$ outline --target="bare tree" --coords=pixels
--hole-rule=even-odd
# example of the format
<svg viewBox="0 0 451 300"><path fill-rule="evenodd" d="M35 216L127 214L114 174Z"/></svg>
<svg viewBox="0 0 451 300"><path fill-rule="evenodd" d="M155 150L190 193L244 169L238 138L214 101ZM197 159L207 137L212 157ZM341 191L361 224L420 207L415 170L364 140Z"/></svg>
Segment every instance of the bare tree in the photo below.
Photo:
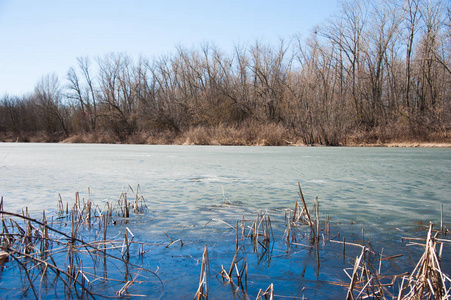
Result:
<svg viewBox="0 0 451 300"><path fill-rule="evenodd" d="M420 0L405 0L403 5L404 13L404 19L406 31L406 75L405 79L406 83L405 102L406 108L411 106L410 100L411 88L411 78L412 80L411 71L412 59L414 47L414 39L419 28L419 21L421 16L420 9Z"/></svg>
<svg viewBox="0 0 451 300"><path fill-rule="evenodd" d="M97 95L98 93L94 85L90 70L91 63L88 57L77 57L78 67L81 72L81 76L79 76L74 68L70 68L67 74L67 80L69 81L68 90L68 98L75 100L79 103L81 110L80 114L81 114L85 131L95 131L97 123Z"/></svg>
<svg viewBox="0 0 451 300"><path fill-rule="evenodd" d="M401 17L398 12L396 5L392 2L382 2L377 6L373 6L371 10L370 24L368 34L368 45L364 52L367 70L367 79L365 96L367 101L365 109L366 115L366 122L373 126L386 122L388 118L386 110L389 104L384 98L384 94L387 86L386 78L387 80L386 72L392 62L393 54L390 54L389 51L396 51L395 45L399 35L399 26L401 21Z"/></svg>
<svg viewBox="0 0 451 300"><path fill-rule="evenodd" d="M100 98L104 107L101 115L107 128L113 130L120 139L125 139L126 135L129 135L135 131L136 127L136 118L137 116L135 108L137 103L134 91L134 87L135 81L133 75L132 61L129 57L123 54L112 54L98 60L99 68L100 88L101 94Z"/></svg>
<svg viewBox="0 0 451 300"><path fill-rule="evenodd" d="M321 30L320 34L328 39L339 47L341 56L345 57L345 62L343 62L343 66L347 74L347 83L351 88L351 94L354 104L356 118L360 121L364 121L364 117L365 111L363 106L361 88L361 81L363 72L362 55L364 48L367 44L366 37L368 13L368 1L349 0L341 2L341 14L337 17L330 20L328 26Z"/></svg>
<svg viewBox="0 0 451 300"><path fill-rule="evenodd" d="M66 118L64 110L65 109L61 102L62 100L62 96L58 77L54 74L45 76L36 84L34 96L40 110L40 117L48 133L51 134L57 133L61 128L66 136L69 136L69 132L66 123Z"/></svg>

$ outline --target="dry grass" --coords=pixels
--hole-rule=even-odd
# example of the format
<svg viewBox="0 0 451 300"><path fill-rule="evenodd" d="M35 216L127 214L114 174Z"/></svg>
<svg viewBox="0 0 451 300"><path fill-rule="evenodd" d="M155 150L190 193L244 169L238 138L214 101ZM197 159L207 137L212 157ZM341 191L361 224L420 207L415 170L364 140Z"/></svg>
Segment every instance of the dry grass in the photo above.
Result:
<svg viewBox="0 0 451 300"><path fill-rule="evenodd" d="M259 124L255 122L248 122L237 127L222 125L214 127L197 126L191 128L183 134L185 139L184 144L191 145L250 145L273 146L281 146L294 144L294 137L288 130L281 125L275 124Z"/></svg>
<svg viewBox="0 0 451 300"><path fill-rule="evenodd" d="M114 135L107 133L109 132L100 131L96 131L98 132L91 133L75 134L63 140L62 142L67 143L94 143L109 144L113 144L118 142L114 137Z"/></svg>
<svg viewBox="0 0 451 300"><path fill-rule="evenodd" d="M307 145L328 145L316 130L310 140L302 130L287 127L279 123L263 123L253 120L248 120L235 125L220 124L213 126L200 125L182 129L180 133L170 129L151 130L143 130L119 137L115 133L100 129L90 133L74 133L66 138L62 133L48 134L44 132L23 133L19 134L7 133L0 133L0 141L9 142L53 142L76 143L141 144L150 144L167 145L171 144L182 145L239 145L248 146L253 145L268 146ZM357 128L353 131L335 138L333 145L350 146L366 146L373 147L378 146L401 147L451 147L451 135L445 130L438 129L432 132L419 129L415 131L406 123L398 120L392 124L387 124L369 129Z"/></svg>

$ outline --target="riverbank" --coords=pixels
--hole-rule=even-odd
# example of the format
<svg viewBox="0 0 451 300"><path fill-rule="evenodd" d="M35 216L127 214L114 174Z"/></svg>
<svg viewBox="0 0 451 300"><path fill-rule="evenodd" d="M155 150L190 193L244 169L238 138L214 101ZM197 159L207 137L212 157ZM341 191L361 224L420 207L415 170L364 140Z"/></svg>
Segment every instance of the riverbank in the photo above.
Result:
<svg viewBox="0 0 451 300"><path fill-rule="evenodd" d="M51 134L40 132L29 134L0 133L0 142L58 143L80 143L103 144L136 144L159 145L204 145L227 146L295 146L299 147L308 146L374 147L392 147L451 148L451 138L441 135L428 136L420 138L408 137L378 137L371 134L366 135L358 134L351 135L334 142L327 140L310 143L305 137L297 135L280 126L274 126L240 129L223 127L217 128L210 128L198 127L190 129L182 133L176 133L172 131L140 132L121 137L111 133L102 131L91 133L81 133L72 134L68 137L61 133Z"/></svg>
<svg viewBox="0 0 451 300"><path fill-rule="evenodd" d="M386 143L374 144L368 143L354 144L352 143L344 146L353 147L397 147L418 148L451 148L451 143L449 142L389 142L391 143Z"/></svg>

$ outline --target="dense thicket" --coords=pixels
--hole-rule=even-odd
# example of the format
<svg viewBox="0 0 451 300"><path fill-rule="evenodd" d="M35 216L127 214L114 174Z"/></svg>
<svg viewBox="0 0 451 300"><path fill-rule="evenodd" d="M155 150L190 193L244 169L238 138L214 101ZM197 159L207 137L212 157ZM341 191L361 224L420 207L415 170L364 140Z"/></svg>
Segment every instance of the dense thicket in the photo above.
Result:
<svg viewBox="0 0 451 300"><path fill-rule="evenodd" d="M173 54L155 59L142 58L136 61L124 54L111 54L92 61L88 58L79 58L77 66L69 70L63 84L52 74L42 78L31 95L19 97L3 96L0 105L0 132L20 137L45 132L46 136L57 140L74 135L106 133L113 135L115 140L126 141L138 133L145 133L149 136L160 134L188 137L193 134L196 143L209 143L208 137L216 134L242 136L238 143L245 143L260 135L268 139L276 133L280 139L330 145L345 144L351 140L355 142L370 142L396 140L442 140L447 138L451 125L451 7L449 2L426 0L360 1L342 1L340 13L318 28L307 39L295 38L288 42L281 41L277 46L256 42L249 46L237 46L232 53L225 53L213 45L205 44L196 49L177 48Z"/></svg>

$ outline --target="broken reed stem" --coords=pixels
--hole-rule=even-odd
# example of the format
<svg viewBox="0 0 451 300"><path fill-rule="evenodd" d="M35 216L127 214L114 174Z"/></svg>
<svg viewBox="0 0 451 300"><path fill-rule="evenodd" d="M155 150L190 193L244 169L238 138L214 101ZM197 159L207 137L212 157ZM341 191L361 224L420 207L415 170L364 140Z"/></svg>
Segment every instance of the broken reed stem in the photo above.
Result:
<svg viewBox="0 0 451 300"><path fill-rule="evenodd" d="M103 238L104 252L106 252L106 244L107 228L108 216L107 214L103 214L102 216L101 223L103 220Z"/></svg>
<svg viewBox="0 0 451 300"><path fill-rule="evenodd" d="M115 293L119 296L121 296L125 293L127 293L128 288L136 282L136 280L140 274L140 272L138 272L134 278L130 281L131 280L127 281L126 282L122 288L118 291Z"/></svg>
<svg viewBox="0 0 451 300"><path fill-rule="evenodd" d="M293 224L295 221L296 223L296 219L298 208L298 199L296 199L295 207L292 219Z"/></svg>
<svg viewBox="0 0 451 300"><path fill-rule="evenodd" d="M129 218L129 209L127 201L127 193L123 193L122 196L123 194L124 208L124 216L125 218Z"/></svg>
<svg viewBox="0 0 451 300"><path fill-rule="evenodd" d="M168 237L171 242L165 247L168 248L172 245L178 242L180 242L182 248L183 246L184 245L182 240L181 239L173 240L167 233L163 231L164 234Z"/></svg>
<svg viewBox="0 0 451 300"><path fill-rule="evenodd" d="M91 226L93 213L92 211L92 207L93 203L89 197L88 202L88 225ZM95 213L94 214L95 216Z"/></svg>
<svg viewBox="0 0 451 300"><path fill-rule="evenodd" d="M325 222L324 227L325 227L324 229L326 237L329 237L329 217L327 213L325 213Z"/></svg>
<svg viewBox="0 0 451 300"><path fill-rule="evenodd" d="M261 299L269 300L273 300L274 298L274 287L273 283L271 283L268 288L264 291L260 289L258 294L256 298L256 300L263 300Z"/></svg>
<svg viewBox="0 0 451 300"><path fill-rule="evenodd" d="M320 231L319 227L320 223L319 208L319 201L317 196L315 199L315 210L316 226L316 231L317 235L316 238L319 239L319 231Z"/></svg>
<svg viewBox="0 0 451 300"><path fill-rule="evenodd" d="M290 221L291 217L289 214L288 219L286 216L286 232L285 237L288 248L290 245L290 235L292 239L293 238L291 230L291 223Z"/></svg>
<svg viewBox="0 0 451 300"><path fill-rule="evenodd" d="M236 240L235 247L237 251L238 249L238 219L236 222Z"/></svg>
<svg viewBox="0 0 451 300"><path fill-rule="evenodd" d="M351 281L349 286L346 298L346 300L352 300L354 299L353 292L354 287L356 283L357 277L357 272L360 266L360 263L364 254L365 250L363 247L362 250L361 255L357 257L354 265L353 272L351 277Z"/></svg>
<svg viewBox="0 0 451 300"><path fill-rule="evenodd" d="M135 212L139 212L140 211L139 207L138 198L139 188L139 184L138 184L135 195L135 209L134 207Z"/></svg>
<svg viewBox="0 0 451 300"><path fill-rule="evenodd" d="M209 267L208 262L208 255L207 244L205 244L204 251L202 256L202 260L201 271L198 289L194 297L194 298L198 300L203 299L208 299L208 271Z"/></svg>
<svg viewBox="0 0 451 300"><path fill-rule="evenodd" d="M345 245L346 247L345 237L343 237L343 260L345 260Z"/></svg>
<svg viewBox="0 0 451 300"><path fill-rule="evenodd" d="M57 212L58 216L62 216L64 213L64 205L63 203L61 194L58 194L57 208Z"/></svg>
<svg viewBox="0 0 451 300"><path fill-rule="evenodd" d="M124 254L128 260L129 256L129 244L128 233L126 230L124 238L125 250L125 254L123 251L122 257L124 257Z"/></svg>
<svg viewBox="0 0 451 300"><path fill-rule="evenodd" d="M311 228L313 237L312 236L312 240L316 240L316 234L314 226L308 210L308 208L305 202L305 200L302 191L300 183L298 182L299 191L301 199L303 203L304 208L308 218L309 224Z"/></svg>

